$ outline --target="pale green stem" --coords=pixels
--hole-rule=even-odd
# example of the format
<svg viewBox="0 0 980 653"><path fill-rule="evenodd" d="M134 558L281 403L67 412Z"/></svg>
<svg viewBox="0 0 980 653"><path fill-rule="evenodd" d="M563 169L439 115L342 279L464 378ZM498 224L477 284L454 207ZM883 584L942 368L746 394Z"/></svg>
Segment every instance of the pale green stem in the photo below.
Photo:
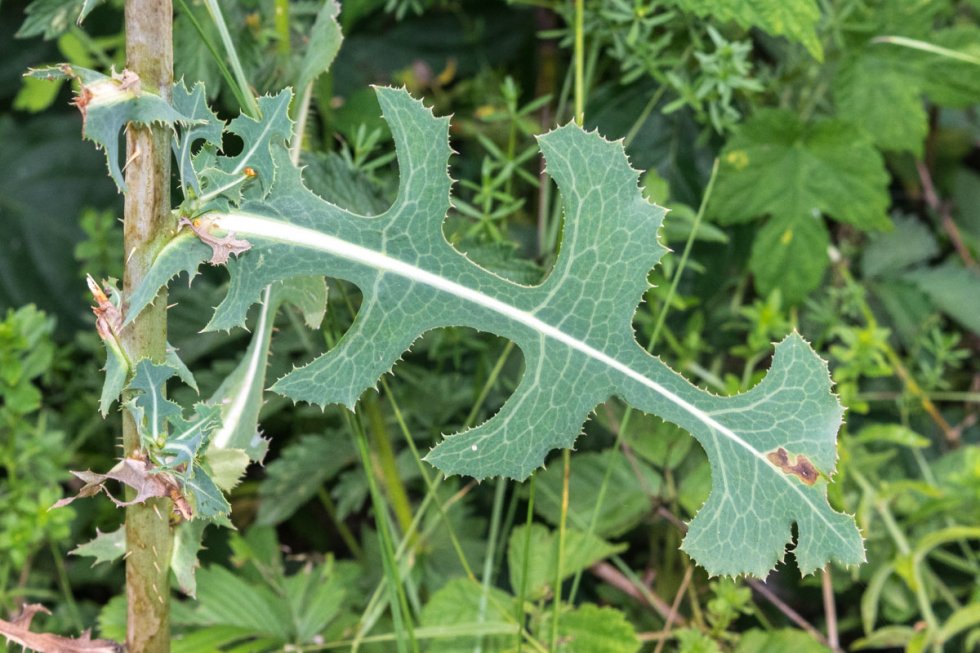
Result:
<svg viewBox="0 0 980 653"><path fill-rule="evenodd" d="M535 496L535 477L532 473L529 483L529 496L525 524L525 534L523 548L523 560L521 582L518 596L516 617L519 624L523 627L525 619L524 613L525 609L524 607L527 591L527 581L529 569L531 534L531 528L533 520L533 512ZM517 653L521 653L523 642L519 642Z"/></svg>
<svg viewBox="0 0 980 653"><path fill-rule="evenodd" d="M574 49L575 83L575 121L581 127L584 123L585 75L584 68L584 0L575 0Z"/></svg>
<svg viewBox="0 0 980 653"><path fill-rule="evenodd" d="M554 589L553 616L551 626L550 650L557 650L558 633L561 608L561 593L567 530L567 523L569 504L570 458L570 449L564 449L562 453L563 459L563 476L561 506L559 525L558 551Z"/></svg>
<svg viewBox="0 0 980 653"><path fill-rule="evenodd" d="M389 601L394 627L399 636L397 643L399 653L407 653L407 644L404 636L407 635L413 651L417 651L417 643L414 638L411 622L411 614L397 565L394 559L394 547L392 546L390 520L373 472L365 434L350 414L345 412L344 416L350 430L355 436L365 472L374 509L378 535L381 546L381 555L389 592Z"/></svg>
<svg viewBox="0 0 980 653"><path fill-rule="evenodd" d="M898 45L904 47L918 50L967 63L980 66L980 58L971 55L966 53L950 49L919 40L898 36L880 36L872 39L871 43L882 43Z"/></svg>
<svg viewBox="0 0 980 653"><path fill-rule="evenodd" d="M482 624L486 619L487 604L493 578L493 564L495 556L495 549L499 535L503 502L506 491L506 479L502 477L497 479L492 507L490 526L483 568L482 589L476 620L476 624ZM483 653L483 636L479 635L473 653Z"/></svg>
<svg viewBox="0 0 980 653"><path fill-rule="evenodd" d="M260 116L261 112L251 89L248 79L245 74L226 23L217 0L204 0L205 5L218 31L227 54L233 72L238 85L243 92L247 112L254 117Z"/></svg>

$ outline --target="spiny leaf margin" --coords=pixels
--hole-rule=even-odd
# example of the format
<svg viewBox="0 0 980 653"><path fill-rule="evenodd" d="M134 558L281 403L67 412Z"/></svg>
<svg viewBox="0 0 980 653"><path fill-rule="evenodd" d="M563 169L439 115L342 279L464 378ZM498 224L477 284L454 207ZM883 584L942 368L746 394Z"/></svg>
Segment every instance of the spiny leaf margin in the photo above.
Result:
<svg viewBox="0 0 980 653"><path fill-rule="evenodd" d="M831 389L827 366L796 333L777 345L770 374L752 391L733 397L717 397L695 387L637 345L631 319L647 286L646 275L665 251L656 238L664 210L643 200L622 146L568 124L538 138L551 174L563 196L566 221L563 248L551 274L540 286L528 287L506 281L475 265L448 244L440 228L450 205L448 124L403 91L380 87L376 92L395 139L401 177L398 197L389 211L371 218L352 214L321 200L306 189L282 142L268 144L277 175L264 199L246 199L232 210L208 212L201 220L215 234L234 232L249 238L253 248L228 264L233 281L216 315L223 314L222 326L238 325L269 282L304 275L327 275L352 281L365 292L356 323L332 351L280 379L273 389L296 400L353 405L424 331L445 326L466 326L491 331L516 342L525 354L526 370L520 386L498 414L480 426L446 438L426 458L446 473L526 478L552 448L571 447L592 408L616 394L642 411L657 414L693 433L705 449L712 467L715 489L691 525L683 547L713 574L766 574L784 554L793 521L800 529L796 557L803 573L815 571L832 558L850 565L864 560L863 544L852 519L830 509L825 486L836 464L836 434L843 412ZM187 236L168 245L149 275L154 281L131 297L130 320L153 298L159 285L183 269L192 274L208 252ZM813 475L792 475L794 465L815 469ZM774 464L776 452L791 463Z"/></svg>

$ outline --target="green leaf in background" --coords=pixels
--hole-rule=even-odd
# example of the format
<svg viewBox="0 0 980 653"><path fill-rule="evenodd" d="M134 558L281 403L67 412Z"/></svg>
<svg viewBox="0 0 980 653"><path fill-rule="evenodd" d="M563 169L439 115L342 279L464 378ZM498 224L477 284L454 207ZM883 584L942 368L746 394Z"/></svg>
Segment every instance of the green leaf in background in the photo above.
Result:
<svg viewBox="0 0 980 653"><path fill-rule="evenodd" d="M241 627L244 636L259 637L269 637L281 643L290 642L290 627L292 622L288 604L269 587L250 583L239 575L219 566L213 566L197 571L197 604L194 617L199 625L213 625Z"/></svg>
<svg viewBox="0 0 980 653"><path fill-rule="evenodd" d="M404 91L381 88L377 93L395 140L401 171L399 194L390 210L374 219L352 214L321 200L305 188L284 144L289 131L288 117L274 108L288 105L289 93L263 99L269 107L260 123L240 117L231 126L245 141L242 155L216 165L227 171L253 154L275 170L275 180L262 199L245 200L238 208L202 214L197 231L210 239L235 237L248 240L249 250L229 264L232 283L209 328L237 326L270 283L299 276L324 275L350 280L365 292L355 323L333 350L278 380L273 389L295 400L352 406L424 331L447 326L467 326L507 337L520 346L527 368L515 394L494 417L478 427L446 438L426 458L445 472L483 478L496 475L525 479L552 449L572 446L590 410L613 395L685 428L699 439L712 463L715 485L709 501L692 523L683 547L712 573L765 575L782 556L794 521L800 533L795 555L804 574L822 567L831 557L849 565L863 560L863 544L852 519L833 511L826 500L826 483L834 469L842 409L831 391L827 367L797 334L777 345L770 374L752 390L737 397L717 397L699 390L639 347L630 322L647 284L646 274L664 252L656 237L664 210L644 201L637 186L638 174L628 164L622 147L570 124L539 138L550 172L563 195L566 220L562 251L550 276L540 286L524 287L505 280L473 264L447 244L441 229L450 201L448 119L438 119ZM142 286L131 297L130 321L153 299L161 283L207 257L209 248L184 234L167 245Z"/></svg>
<svg viewBox="0 0 980 653"><path fill-rule="evenodd" d="M828 251L830 237L821 217L812 215L801 215L795 218L786 215L769 219L756 234L753 242L749 265L754 277L756 289L761 296L767 296L776 289L780 290L785 301L790 304L795 304L803 300L821 281L830 261Z"/></svg>
<svg viewBox="0 0 980 653"><path fill-rule="evenodd" d="M35 0L24 10L27 16L16 34L17 38L28 38L36 36L42 36L46 39L52 39L67 31L82 17L83 7L93 0Z"/></svg>
<svg viewBox="0 0 980 653"><path fill-rule="evenodd" d="M526 525L512 529L508 547L508 560L511 588L516 595L525 586L528 600L534 601L554 595L554 584L558 573L559 543L558 532L539 524L531 524L529 537ZM603 540L597 536L573 529L567 529L561 572L562 580L616 553L620 553L626 549L626 545L614 545ZM525 565L527 569L527 579L523 578ZM530 537L529 546L525 547L525 541ZM525 561L525 548L530 560Z"/></svg>
<svg viewBox="0 0 980 653"><path fill-rule="evenodd" d="M788 302L798 302L818 285L828 264L827 250L829 235L821 219L825 215L865 230L889 228L890 223L886 210L889 203L888 176L881 156L864 132L844 122L828 119L804 125L793 112L768 109L758 112L741 126L723 150L721 171L708 211L722 224L733 224L768 215L770 220L755 238L750 264L762 295L778 287Z"/></svg>
<svg viewBox="0 0 980 653"><path fill-rule="evenodd" d="M342 469L356 460L356 451L349 435L336 431L331 431L324 434L306 435L283 449L280 455L266 467L266 477L260 488L261 501L257 520L259 524L274 525L286 520L304 504L312 498L327 480L333 477Z"/></svg>
<svg viewBox="0 0 980 653"><path fill-rule="evenodd" d="M956 108L966 108L980 102L980 65L933 53L905 50L906 55L916 61L921 61L923 90L932 101L941 106ZM964 24L936 32L929 40L931 44L960 53L980 62L980 28L971 24Z"/></svg>
<svg viewBox="0 0 980 653"><path fill-rule="evenodd" d="M302 91L322 73L328 70L339 51L343 38L340 27L336 19L340 11L340 6L336 0L326 0L318 13L310 34L295 86Z"/></svg>
<svg viewBox="0 0 980 653"><path fill-rule="evenodd" d="M789 218L822 214L865 230L889 228L890 221L886 213L889 202L887 187L889 178L881 156L863 132L846 123L836 120L822 120L805 124L792 112L766 108L743 123L724 149L719 177L709 210L723 225L743 222L766 215Z"/></svg>
<svg viewBox="0 0 980 653"><path fill-rule="evenodd" d="M869 279L885 276L892 276L912 266L929 261L939 253L938 243L927 225L913 216L898 215L894 216L894 229L888 232L871 234L861 257L861 270L864 276Z"/></svg>
<svg viewBox="0 0 980 653"><path fill-rule="evenodd" d="M641 644L632 625L623 612L611 607L600 607L588 602L560 615L559 624L559 645L557 651L561 653L636 653L640 650Z"/></svg>
<svg viewBox="0 0 980 653"><path fill-rule="evenodd" d="M591 452L580 453L572 458L569 487L568 523L583 531L588 531L596 505L596 501L608 467L612 464L609 487L617 489L608 493L604 504L598 512L593 532L601 537L616 537L635 527L649 513L651 496L659 493L662 483L660 476L641 461L635 469L618 449L610 449L599 453ZM555 525L559 525L562 512L563 469L561 465L553 465L536 474L536 488L535 513ZM646 432L651 442L656 436L651 432ZM690 439L685 433L684 437L689 443Z"/></svg>
<svg viewBox="0 0 980 653"><path fill-rule="evenodd" d="M701 16L710 15L720 21L733 21L746 28L756 27L771 34L785 36L804 45L813 57L819 61L823 60L823 49L815 28L820 18L820 11L815 0L671 0L674 4L685 10L693 12Z"/></svg>
<svg viewBox="0 0 980 653"><path fill-rule="evenodd" d="M883 150L906 151L921 157L928 128L927 117L915 68L910 69L908 53L878 45L860 50L845 60L834 78L834 92L840 113L870 134L875 144Z"/></svg>
<svg viewBox="0 0 980 653"><path fill-rule="evenodd" d="M434 593L421 612L421 627L431 631L431 638L425 649L429 653L472 653L478 641L482 641L482 650L486 653L505 653L513 650L518 641L516 634L517 626L514 622L514 598L500 590L492 587L486 596L480 585L467 578L455 578Z"/></svg>
<svg viewBox="0 0 980 653"><path fill-rule="evenodd" d="M125 544L126 540L125 528L121 527L114 531L105 533L96 530L96 537L90 541L80 545L71 550L69 554L94 558L93 566L103 562L112 562L122 557L126 550Z"/></svg>
<svg viewBox="0 0 980 653"><path fill-rule="evenodd" d="M742 636L734 653L784 653L788 651L795 653L829 653L830 649L822 645L807 633L797 630L783 629L785 630L766 631L754 629L747 632Z"/></svg>
<svg viewBox="0 0 980 653"><path fill-rule="evenodd" d="M956 258L951 258L941 265L931 268L916 269L905 274L903 278L913 283L924 293L942 310L964 327L980 335L980 272L966 267Z"/></svg>

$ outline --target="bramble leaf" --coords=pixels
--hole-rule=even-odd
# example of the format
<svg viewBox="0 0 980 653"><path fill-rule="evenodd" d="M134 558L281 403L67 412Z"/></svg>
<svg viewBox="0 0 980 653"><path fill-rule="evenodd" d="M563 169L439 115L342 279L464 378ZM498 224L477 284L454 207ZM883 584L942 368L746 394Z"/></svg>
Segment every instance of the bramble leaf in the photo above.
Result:
<svg viewBox="0 0 980 653"><path fill-rule="evenodd" d="M909 57L897 48L888 49L878 46L863 49L846 59L835 77L835 95L841 113L861 127L871 135L876 145L885 150L906 151L920 157L928 129L928 121L917 76L918 67L910 66Z"/></svg>
<svg viewBox="0 0 980 653"><path fill-rule="evenodd" d="M743 124L724 149L717 185L709 209L724 224L742 222L766 215L796 217L823 214L865 230L886 229L891 225L886 213L889 202L887 187L889 177L881 157L863 133L844 122L826 119L806 125L793 113L785 110L767 109L758 112Z"/></svg>
<svg viewBox="0 0 980 653"><path fill-rule="evenodd" d="M889 228L887 187L889 178L881 156L865 132L841 121L825 120L806 125L792 112L768 109L758 112L742 125L723 151L717 185L708 210L722 224L738 223L769 215L771 220L756 237L750 262L759 290L764 294L778 287L788 302L798 302L817 286L829 261L825 251L830 238L822 219L824 215L864 230Z"/></svg>
<svg viewBox="0 0 980 653"><path fill-rule="evenodd" d="M494 417L478 427L448 437L428 454L427 460L448 474L526 478L554 448L571 447L592 408L614 396L687 429L698 439L711 462L714 484L708 501L690 525L684 548L713 574L766 574L783 555L795 522L800 533L795 550L800 569L809 574L834 559L849 565L864 560L862 540L852 519L831 509L825 493L836 462L836 435L843 411L832 393L826 365L796 333L777 344L770 373L756 388L736 397L716 397L697 388L648 353L635 341L631 320L647 284L646 275L665 251L656 238L665 211L643 199L621 146L569 124L539 138L551 174L563 196L566 220L562 249L552 272L541 285L530 287L510 282L474 264L445 241L441 226L450 204L448 118L437 118L404 91L382 88L377 95L394 137L401 173L398 197L386 213L369 218L340 209L308 191L284 144L291 128L284 110L290 93L264 99L263 120L232 123L249 153L269 154L262 167L276 173L259 195L247 191L241 205L200 215L200 228L216 238L232 233L251 242L252 248L228 262L232 283L209 328L242 324L248 309L274 281L322 275L348 280L362 289L364 298L352 328L331 351L280 379L272 389L295 400L352 407L424 332L439 327L464 326L494 332L517 343L527 366L515 394ZM161 284L182 270L193 272L211 250L187 232L166 245L143 286L130 297L129 321L152 300ZM242 160L216 157L214 164L232 172Z"/></svg>
<svg viewBox="0 0 980 653"><path fill-rule="evenodd" d="M673 0L675 4L700 16L711 15L719 21L734 21L744 27L756 27L774 35L782 35L802 43L816 60L823 61L823 49L816 31L816 25L820 18L820 11L815 0Z"/></svg>

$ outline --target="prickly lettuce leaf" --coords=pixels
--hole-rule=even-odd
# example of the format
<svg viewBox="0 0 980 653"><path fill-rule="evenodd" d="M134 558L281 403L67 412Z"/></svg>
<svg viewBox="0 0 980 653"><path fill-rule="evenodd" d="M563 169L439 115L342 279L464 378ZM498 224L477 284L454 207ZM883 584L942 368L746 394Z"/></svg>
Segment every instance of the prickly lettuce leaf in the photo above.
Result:
<svg viewBox="0 0 980 653"><path fill-rule="evenodd" d="M401 175L398 197L390 209L376 217L358 216L322 200L305 187L284 146L290 128L285 114L265 110L263 120L232 123L246 150L275 168L271 186L226 209L201 214L198 236L247 239L251 248L227 262L232 283L208 328L226 328L243 324L248 309L277 280L323 275L348 280L362 289L364 298L353 326L332 350L281 378L272 389L295 400L352 407L423 333L442 326L466 326L506 336L521 348L527 365L521 383L499 413L479 426L445 438L426 458L444 472L483 478L500 475L522 480L542 465L549 450L572 446L593 407L613 396L686 429L700 441L712 466L713 491L691 525L683 548L712 573L765 575L783 556L795 522L799 535L795 551L801 571L809 574L834 559L847 564L863 561L863 545L852 518L833 511L825 493L836 463L836 435L843 411L832 391L826 365L796 333L777 344L770 373L755 389L735 397L717 397L697 388L647 352L635 340L631 322L647 283L646 276L665 251L656 237L665 211L643 199L621 145L569 124L539 138L549 172L561 191L566 221L562 249L550 275L538 286L520 286L479 267L447 243L441 227L450 205L448 118L437 118L404 91L382 88L377 95L395 140ZM143 286L130 299L130 320L152 300L159 286L181 271L192 273L211 251L186 230L164 248ZM210 165L233 171L242 161L217 158ZM264 99L271 108L288 103L288 93Z"/></svg>
<svg viewBox="0 0 980 653"><path fill-rule="evenodd" d="M164 125L172 127L178 123L189 124L196 122L194 118L183 114L172 105L158 95L142 88L138 76L128 70L109 76L87 69L66 64L53 67L31 70L27 74L31 77L50 80L66 78L76 80L79 86L74 102L81 112L83 119L83 137L92 141L105 152L109 171L120 192L126 192L119 153L121 131L130 123L145 125Z"/></svg>

